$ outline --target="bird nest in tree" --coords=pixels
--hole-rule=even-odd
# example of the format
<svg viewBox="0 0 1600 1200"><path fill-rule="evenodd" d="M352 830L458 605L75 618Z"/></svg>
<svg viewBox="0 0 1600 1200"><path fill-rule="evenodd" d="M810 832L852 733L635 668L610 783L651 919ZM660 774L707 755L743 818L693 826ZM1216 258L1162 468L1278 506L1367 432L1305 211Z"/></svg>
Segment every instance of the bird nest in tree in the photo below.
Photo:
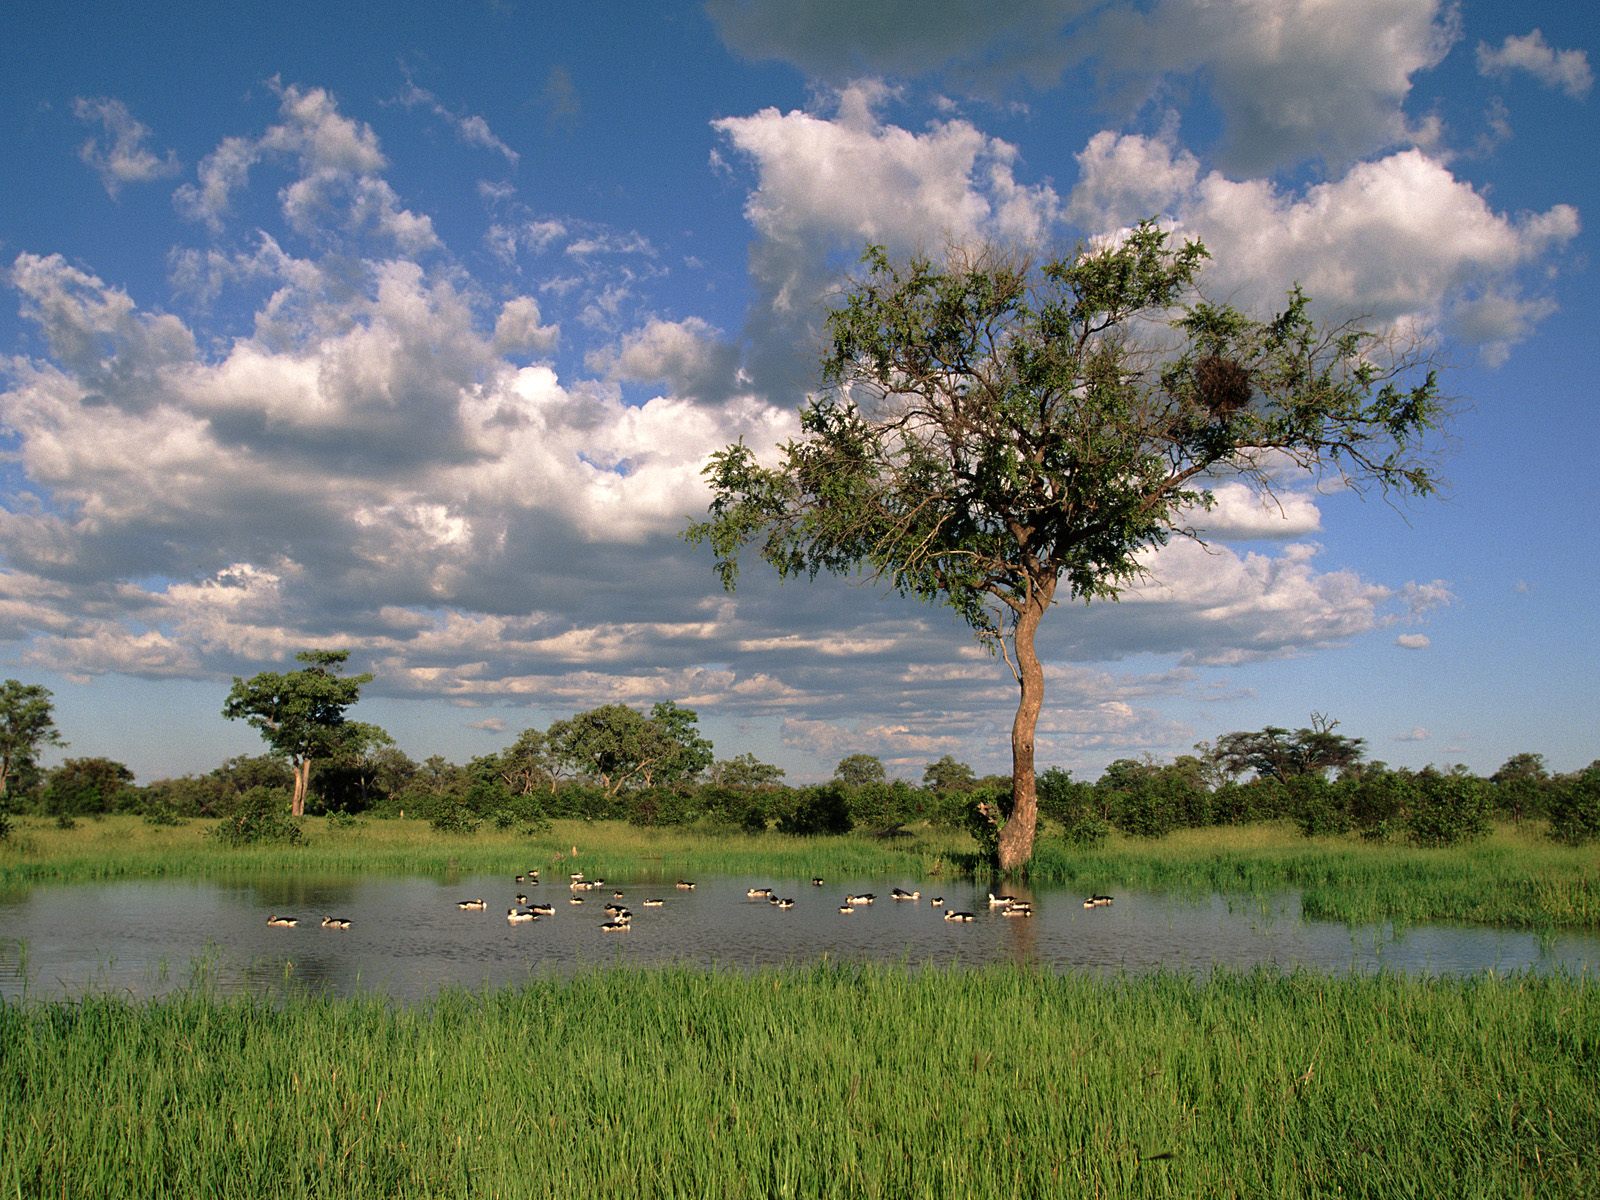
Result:
<svg viewBox="0 0 1600 1200"><path fill-rule="evenodd" d="M1254 393L1249 370L1234 360L1218 355L1208 355L1196 361L1194 371L1196 401L1216 417L1225 418L1246 406Z"/></svg>

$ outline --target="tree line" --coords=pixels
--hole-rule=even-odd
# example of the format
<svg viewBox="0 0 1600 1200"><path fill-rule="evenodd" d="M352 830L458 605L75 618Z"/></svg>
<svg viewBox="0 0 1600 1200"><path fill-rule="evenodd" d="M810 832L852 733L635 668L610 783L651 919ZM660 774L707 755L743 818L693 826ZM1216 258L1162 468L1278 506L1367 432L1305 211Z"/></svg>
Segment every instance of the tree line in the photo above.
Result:
<svg viewBox="0 0 1600 1200"><path fill-rule="evenodd" d="M558 818L626 820L641 826L689 826L798 834L885 833L919 822L968 830L992 858L1011 810L1012 776L982 776L951 755L926 764L919 783L891 778L879 757L846 755L825 784L788 786L783 769L746 753L718 759L693 710L664 700L645 713L622 704L603 705L519 734L506 748L457 764L437 755L414 761L380 728L346 718L368 676L341 676L344 652L309 651L302 671L236 680L223 712L252 720L268 743L267 754L230 757L212 771L136 784L129 768L105 757L69 758L47 770L37 764L42 749L62 746L47 689L8 679L0 688L0 785L6 810L72 819L108 813L137 813L154 822L220 817L245 839L261 827L284 833L286 819L300 814L418 818L446 830L469 832L485 825L533 831ZM1039 814L1074 845L1096 845L1112 831L1154 839L1181 828L1289 819L1308 835L1355 833L1373 840L1402 838L1421 845L1447 845L1483 834L1492 819L1545 823L1556 839L1577 844L1600 837L1600 760L1572 774L1552 773L1539 753L1516 753L1487 778L1461 767L1412 770L1366 759L1364 739L1337 733L1337 722L1315 713L1308 727L1231 732L1169 762L1119 758L1091 783L1055 766L1036 776ZM291 703L291 694L302 688L320 703ZM321 732L296 728L307 719Z"/></svg>

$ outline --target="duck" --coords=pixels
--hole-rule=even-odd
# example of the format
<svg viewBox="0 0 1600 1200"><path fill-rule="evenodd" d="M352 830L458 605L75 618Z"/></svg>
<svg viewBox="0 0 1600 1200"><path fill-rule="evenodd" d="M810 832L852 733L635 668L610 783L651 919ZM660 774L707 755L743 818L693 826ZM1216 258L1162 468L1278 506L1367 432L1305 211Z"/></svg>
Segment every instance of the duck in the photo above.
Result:
<svg viewBox="0 0 1600 1200"><path fill-rule="evenodd" d="M891 896L894 901L916 901L920 899L920 890L908 891L897 887L892 890Z"/></svg>
<svg viewBox="0 0 1600 1200"><path fill-rule="evenodd" d="M966 911L948 910L943 915L943 920L950 922L971 922L975 920L974 914Z"/></svg>
<svg viewBox="0 0 1600 1200"><path fill-rule="evenodd" d="M1002 910L1001 915L1005 917L1031 918L1034 914L1031 905L1019 902L1006 907Z"/></svg>
<svg viewBox="0 0 1600 1200"><path fill-rule="evenodd" d="M865 894L853 895L847 896L846 903L852 905L870 905L874 903L876 898L874 894L867 893Z"/></svg>
<svg viewBox="0 0 1600 1200"><path fill-rule="evenodd" d="M842 914L851 914L856 911L856 907L847 900L844 904L840 905L838 911Z"/></svg>
<svg viewBox="0 0 1600 1200"><path fill-rule="evenodd" d="M825 881L822 877L812 877L811 881L811 885L815 887L819 887L823 886Z"/></svg>
<svg viewBox="0 0 1600 1200"><path fill-rule="evenodd" d="M584 898L576 895L572 895L567 902L572 905L581 905L585 903Z"/></svg>
<svg viewBox="0 0 1600 1200"><path fill-rule="evenodd" d="M569 873L569 880L574 882L581 881L585 878L583 871Z"/></svg>
<svg viewBox="0 0 1600 1200"><path fill-rule="evenodd" d="M518 893L514 898L516 903L523 906L527 905L528 901L527 895L523 893Z"/></svg>
<svg viewBox="0 0 1600 1200"><path fill-rule="evenodd" d="M506 920L510 923L530 922L537 919L537 915L530 909L523 907L508 908Z"/></svg>
<svg viewBox="0 0 1600 1200"><path fill-rule="evenodd" d="M936 896L930 899L930 905L935 908L939 908L943 907L945 902L943 896Z"/></svg>
<svg viewBox="0 0 1600 1200"><path fill-rule="evenodd" d="M616 903L608 903L603 906L603 911L612 916L631 916L631 912L625 907Z"/></svg>
<svg viewBox="0 0 1600 1200"><path fill-rule="evenodd" d="M530 911L537 916L551 916L554 912L554 906L551 904L537 904L530 906Z"/></svg>
<svg viewBox="0 0 1600 1200"><path fill-rule="evenodd" d="M793 898L784 898L780 899L774 898L773 904L780 909L791 909L796 906Z"/></svg>
<svg viewBox="0 0 1600 1200"><path fill-rule="evenodd" d="M643 901L643 907L660 907L664 906L664 900L659 898L648 898Z"/></svg>
<svg viewBox="0 0 1600 1200"><path fill-rule="evenodd" d="M322 928L339 929L347 929L351 928L352 922L348 919L336 918L325 914L321 921Z"/></svg>
<svg viewBox="0 0 1600 1200"><path fill-rule="evenodd" d="M1086 898L1083 903L1083 908L1091 908L1109 906L1113 903L1113 897L1105 895L1096 894Z"/></svg>
<svg viewBox="0 0 1600 1200"><path fill-rule="evenodd" d="M697 885L693 882L682 879L679 879L674 886L679 890L694 890Z"/></svg>
<svg viewBox="0 0 1600 1200"><path fill-rule="evenodd" d="M996 896L992 892L988 894L988 903L990 908L1002 908L1007 907L1016 902L1016 897L1009 895Z"/></svg>
<svg viewBox="0 0 1600 1200"><path fill-rule="evenodd" d="M612 899L619 900L624 898L624 894L622 890L614 890Z"/></svg>
<svg viewBox="0 0 1600 1200"><path fill-rule="evenodd" d="M630 927L630 921L626 918L619 917L605 922L601 924L600 929L604 932L616 932L627 931Z"/></svg>
<svg viewBox="0 0 1600 1200"><path fill-rule="evenodd" d="M460 900L457 904L458 909L465 910L482 910L486 908L486 901L482 898Z"/></svg>
<svg viewBox="0 0 1600 1200"><path fill-rule="evenodd" d="M286 916L279 916L272 913L267 920L267 925L271 927L290 928L296 926L298 922L298 918Z"/></svg>
<svg viewBox="0 0 1600 1200"><path fill-rule="evenodd" d="M746 894L747 898L771 898L773 894L771 887L754 888L747 888Z"/></svg>

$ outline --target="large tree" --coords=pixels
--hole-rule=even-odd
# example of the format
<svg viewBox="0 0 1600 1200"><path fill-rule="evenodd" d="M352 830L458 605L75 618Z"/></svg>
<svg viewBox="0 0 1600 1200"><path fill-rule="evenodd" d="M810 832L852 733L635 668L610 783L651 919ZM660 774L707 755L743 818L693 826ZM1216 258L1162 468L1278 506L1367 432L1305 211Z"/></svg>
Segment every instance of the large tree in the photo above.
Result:
<svg viewBox="0 0 1600 1200"><path fill-rule="evenodd" d="M7 679L0 686L0 797L4 797L11 789L16 778L25 775L35 767L38 752L44 746L65 746L53 718L52 694L44 686Z"/></svg>
<svg viewBox="0 0 1600 1200"><path fill-rule="evenodd" d="M741 442L715 454L705 471L713 492L708 519L690 524L688 538L711 545L724 586L735 585L740 550L751 542L782 577L869 571L903 594L947 604L1006 659L1020 690L1011 736L1013 811L999 837L999 865L1014 869L1030 859L1037 824L1033 742L1045 686L1035 638L1044 615L1061 595L1084 601L1112 598L1141 574L1146 553L1176 535L1193 537L1215 481L1239 478L1267 494L1287 469L1337 473L1346 483L1425 495L1435 483L1417 442L1438 421L1439 405L1433 373L1411 378L1414 363L1383 339L1349 326L1325 327L1313 319L1307 299L1295 289L1283 311L1263 321L1199 296L1194 283L1207 251L1196 241L1177 246L1154 223L1144 223L1117 242L1035 263L997 249L896 263L875 246L827 319L832 343L823 363L823 388L801 410L801 436L783 445L773 467Z"/></svg>
<svg viewBox="0 0 1600 1200"><path fill-rule="evenodd" d="M345 711L358 701L361 687L374 678L371 674L345 676L338 673L349 657L348 650L308 650L295 655L306 667L289 673L263 672L247 680L236 677L222 712L228 719L243 719L258 729L274 753L289 759L294 771L292 815L302 816L313 762L360 752L386 735L374 725L346 721Z"/></svg>
<svg viewBox="0 0 1600 1200"><path fill-rule="evenodd" d="M627 788L666 785L697 776L713 762L713 744L699 735L697 714L670 701L655 704L649 717L621 703L604 705L552 724L547 733L549 752L556 761L597 781L608 795L615 795Z"/></svg>

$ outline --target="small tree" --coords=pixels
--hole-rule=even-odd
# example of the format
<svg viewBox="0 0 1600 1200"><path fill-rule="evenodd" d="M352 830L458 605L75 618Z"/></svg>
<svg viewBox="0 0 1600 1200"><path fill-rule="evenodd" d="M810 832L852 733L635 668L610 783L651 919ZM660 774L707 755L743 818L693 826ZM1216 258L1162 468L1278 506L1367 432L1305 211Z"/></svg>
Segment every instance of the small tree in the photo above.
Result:
<svg viewBox="0 0 1600 1200"><path fill-rule="evenodd" d="M227 719L243 719L259 730L273 752L289 759L295 773L290 813L296 817L303 816L312 764L317 760L336 757L347 750L350 737L344 712L358 701L361 686L372 680L373 675L343 676L337 673L350 656L347 650L308 650L295 655L307 667L290 673L263 672L247 680L236 677L222 712Z"/></svg>
<svg viewBox="0 0 1600 1200"><path fill-rule="evenodd" d="M887 777L885 768L880 759L873 755L862 753L855 753L847 756L838 763L833 778L837 782L850 786L856 787L885 782Z"/></svg>
<svg viewBox="0 0 1600 1200"><path fill-rule="evenodd" d="M712 742L697 735L697 714L668 701L654 705L650 718L622 704L605 705L552 724L547 734L550 755L561 764L598 782L609 798L628 788L667 785L699 775L713 760Z"/></svg>
<svg viewBox="0 0 1600 1200"><path fill-rule="evenodd" d="M65 746L54 723L51 693L45 687L7 679L0 686L0 798L12 791L14 778L33 771L39 750L46 746Z"/></svg>
<svg viewBox="0 0 1600 1200"><path fill-rule="evenodd" d="M715 453L705 472L713 490L708 519L685 530L689 541L710 543L724 587L735 585L741 549L756 541L762 558L786 578L867 570L902 594L948 605L1006 659L1020 690L1011 732L1013 813L999 835L1000 868L1019 868L1031 856L1037 820L1033 743L1044 696L1044 675L1036 644L1040 622L1058 598L1111 599L1142 573L1146 553L1177 536L1194 536L1213 481L1234 477L1270 494L1274 471L1286 464L1338 474L1346 484L1427 494L1435 481L1413 446L1439 414L1434 377L1404 387L1398 379L1414 364L1359 329L1317 325L1298 289L1278 315L1262 321L1196 297L1193 282L1207 251L1195 241L1176 248L1154 223L1142 223L1115 244L1034 263L996 251L956 254L940 265L922 256L897 266L879 246L867 249L865 276L849 284L828 320L832 343L823 363L824 392L801 409L801 436L781 447L778 465L768 467L742 442Z"/></svg>

